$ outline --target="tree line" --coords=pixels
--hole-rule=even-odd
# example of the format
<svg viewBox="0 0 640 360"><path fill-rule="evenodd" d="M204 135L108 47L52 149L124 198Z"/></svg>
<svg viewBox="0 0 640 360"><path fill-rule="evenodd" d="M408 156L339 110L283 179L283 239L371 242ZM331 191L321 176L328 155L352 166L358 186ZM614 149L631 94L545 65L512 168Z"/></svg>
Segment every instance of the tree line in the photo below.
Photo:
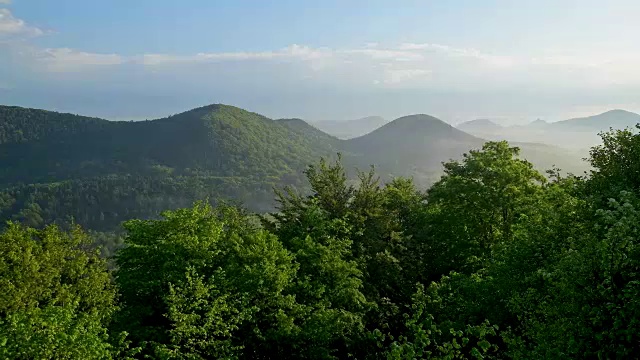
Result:
<svg viewBox="0 0 640 360"><path fill-rule="evenodd" d="M552 168L545 177L519 156L519 149L504 142L490 142L444 165L444 175L426 191L419 190L410 179L400 178L381 184L373 170L359 173L356 185L350 181L341 162L321 161L305 170L311 191L307 196L287 187L276 192L278 211L266 215L251 213L239 207L199 202L190 207L163 212L160 218L127 220L123 225L123 246L106 260L86 233L77 226L65 230L53 224L39 229L13 221L0 236L0 356L15 359L51 358L62 359L282 359L293 358L336 359L450 359L629 358L640 352L640 136L628 129L602 133L603 145L592 148L589 161L595 170L587 176L574 176Z"/></svg>

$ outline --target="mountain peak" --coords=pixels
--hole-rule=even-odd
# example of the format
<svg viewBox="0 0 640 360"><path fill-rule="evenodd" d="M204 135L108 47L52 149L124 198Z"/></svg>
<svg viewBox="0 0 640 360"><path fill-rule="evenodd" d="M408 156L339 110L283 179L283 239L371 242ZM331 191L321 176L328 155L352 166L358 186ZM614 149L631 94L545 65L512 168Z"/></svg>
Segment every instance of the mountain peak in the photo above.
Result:
<svg viewBox="0 0 640 360"><path fill-rule="evenodd" d="M416 114L401 117L390 122L370 133L354 140L362 141L366 138L380 138L386 142L396 143L399 142L408 142L417 141L421 142L428 141L453 140L474 141L478 139L475 137L455 128L449 124L435 117L425 114Z"/></svg>
<svg viewBox="0 0 640 360"><path fill-rule="evenodd" d="M637 114L626 110L620 109L613 109L605 112L601 114L595 116L632 116L634 117L639 115Z"/></svg>
<svg viewBox="0 0 640 360"><path fill-rule="evenodd" d="M537 119L533 121L528 124L531 127L535 127L540 128L545 127L550 124L544 120L537 118L539 119Z"/></svg>
<svg viewBox="0 0 640 360"><path fill-rule="evenodd" d="M425 114L414 114L401 117L394 120L385 126L400 126L398 125L407 126L424 126L426 125L431 126L433 125L440 126L453 127L451 125L435 117Z"/></svg>

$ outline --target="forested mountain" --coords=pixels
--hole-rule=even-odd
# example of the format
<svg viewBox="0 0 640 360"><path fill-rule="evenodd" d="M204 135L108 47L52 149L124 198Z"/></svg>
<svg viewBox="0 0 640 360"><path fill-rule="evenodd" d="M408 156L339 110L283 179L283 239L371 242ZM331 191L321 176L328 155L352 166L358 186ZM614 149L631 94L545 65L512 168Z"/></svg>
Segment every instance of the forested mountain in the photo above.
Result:
<svg viewBox="0 0 640 360"><path fill-rule="evenodd" d="M104 234L86 233L77 227L31 227L11 222L0 233L0 358L13 359L358 359L634 359L640 351L640 313L638 280L640 276L640 183L638 179L640 135L627 130L605 133L602 146L592 148L589 159L594 170L586 177L565 176L553 170L547 178L518 156L519 150L505 142L488 142L457 160L443 163L443 176L426 190L419 190L411 180L399 178L382 185L373 171L361 174L354 185L350 182L343 164L319 160L304 171L310 190L305 196L289 190L277 192L278 210L260 217L235 206L212 207L204 203L165 212L156 219L133 219L124 223L120 247L113 256L95 250L95 240L105 238ZM435 132L447 130L431 118L417 115L403 120L410 129L420 125ZM451 138L462 140L467 136L451 131ZM391 132L405 127L405 123L391 125Z"/></svg>
<svg viewBox="0 0 640 360"><path fill-rule="evenodd" d="M398 176L412 176L420 186L426 186L436 181L442 173L441 162L460 157L468 150L481 147L485 140L469 135L429 115L413 115L400 118L364 136L349 140L342 140L325 133L300 119L273 120L235 107L220 104L206 106L162 119L136 122L117 122L17 107L1 107L4 143L0 144L0 221L17 220L35 226L51 223L63 224L73 220L86 227L101 231L110 231L125 219L157 217L162 210L187 206L197 200L209 199L213 202L223 199L241 202L253 211L262 212L273 210L272 188L291 184L304 193L306 187L301 174L307 165L322 157L334 157L339 151L351 178L355 178L355 168L366 169L373 164L384 182ZM562 150L533 144L522 144L523 154L543 170L556 165L568 171L581 162Z"/></svg>
<svg viewBox="0 0 640 360"><path fill-rule="evenodd" d="M80 116L72 114L55 112L43 110L18 107L14 106L0 106L0 144L21 143L47 139L63 138L72 135L90 132L108 127L114 125L114 123L102 119Z"/></svg>
<svg viewBox="0 0 640 360"><path fill-rule="evenodd" d="M308 139L314 144L317 143L317 146L324 147L330 145L337 149L341 147L342 141L336 137L325 132L313 126L301 119L295 118L289 119L278 119L276 122L284 125L298 134Z"/></svg>
<svg viewBox="0 0 640 360"><path fill-rule="evenodd" d="M371 133L349 141L346 147L354 154L367 154L361 158L361 163L367 162L378 165L380 174L388 174L408 176L413 176L417 182L425 186L436 180L441 174L441 163L449 159L457 159L470 150L479 148L486 140L473 136L454 127L434 117L422 114L402 117L387 124ZM542 171L555 167L578 174L582 173L589 168L580 155L560 148L542 144L528 143L513 143L521 148L521 156L531 161L538 169Z"/></svg>
<svg viewBox="0 0 640 360"><path fill-rule="evenodd" d="M254 113L227 105L210 105L158 120L135 122L116 122L18 107L1 107L2 138L6 140L0 146L0 220L16 219L37 226L47 223L63 223L73 219L84 226L99 230L112 230L123 220L134 217L146 218L156 216L165 209L187 206L197 200L207 199L214 200L225 199L243 202L254 211L266 211L273 208L272 187L287 184L301 186L301 172L307 165L322 156L333 156L339 151L338 140L300 121L297 127L288 121L275 121Z"/></svg>
<svg viewBox="0 0 640 360"><path fill-rule="evenodd" d="M126 173L152 175L159 171L181 174L203 174L221 176L240 176L257 178L272 177L298 172L311 160L337 151L330 142L317 140L300 131L293 131L290 127L257 114L226 105L210 105L159 120L135 122L112 122L75 117L29 109L15 108L3 109L9 129L3 138L16 138L18 133L35 134L18 143L7 143L0 146L0 161L5 165L0 173L0 183L37 182ZM62 128L47 135L46 127L54 127L59 122Z"/></svg>
<svg viewBox="0 0 640 360"><path fill-rule="evenodd" d="M380 116L371 116L359 119L342 121L333 120L317 121L312 124L319 129L340 139L349 139L361 136L371 132L389 122Z"/></svg>
<svg viewBox="0 0 640 360"><path fill-rule="evenodd" d="M351 152L362 155L361 164L374 164L379 168L379 172L384 175L390 174L394 175L417 176L423 183L435 180L440 173L441 163L444 159L458 158L466 151L471 148L476 148L482 145L483 140L456 129L450 125L432 116L421 114L401 117L363 136L348 141L347 147Z"/></svg>

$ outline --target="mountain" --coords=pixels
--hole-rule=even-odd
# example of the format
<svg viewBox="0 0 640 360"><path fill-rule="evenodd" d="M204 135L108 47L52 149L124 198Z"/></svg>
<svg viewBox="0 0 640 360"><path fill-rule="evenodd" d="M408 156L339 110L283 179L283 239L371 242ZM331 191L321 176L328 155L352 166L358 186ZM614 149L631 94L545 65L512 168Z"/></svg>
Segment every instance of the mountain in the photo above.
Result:
<svg viewBox="0 0 640 360"><path fill-rule="evenodd" d="M0 144L21 143L40 140L45 138L49 139L63 137L75 134L82 134L97 129L103 129L114 124L104 119L87 117L71 114L11 106L0 106Z"/></svg>
<svg viewBox="0 0 640 360"><path fill-rule="evenodd" d="M488 119L476 119L461 123L461 124L457 125L457 128L463 131L470 133L490 133L502 130L502 126L497 124L492 121Z"/></svg>
<svg viewBox="0 0 640 360"><path fill-rule="evenodd" d="M486 140L466 133L432 116L421 114L401 117L366 135L347 141L347 147L351 152L363 156L361 164L368 161L377 165L382 174L412 176L417 179L419 183L428 184L440 176L442 169L441 162L451 159L458 159L471 149L480 149ZM539 170L544 171L555 165L568 172L581 173L589 168L582 160L581 155L560 148L542 144L522 143L514 143L511 145L521 147L521 156L531 161Z"/></svg>
<svg viewBox="0 0 640 360"><path fill-rule="evenodd" d="M377 116L371 116L360 119L343 121L329 121L331 120L314 122L313 125L319 129L340 139L350 139L364 135L386 124L387 122L384 118Z"/></svg>
<svg viewBox="0 0 640 360"><path fill-rule="evenodd" d="M589 152L584 150L601 143L600 132L607 131L611 128L616 129L633 128L640 120L640 115L623 110L612 110L601 114L587 117L576 118L555 122L548 122L538 119L526 125L518 125L499 127L494 127L483 121L478 122L474 121L459 125L459 128L484 139L497 140L506 140L511 142L534 143L541 143L566 149L573 153L579 151L582 157L586 157Z"/></svg>
<svg viewBox="0 0 640 360"><path fill-rule="evenodd" d="M123 173L153 175L159 167L170 170L174 175L186 175L194 173L221 176L243 176L255 178L271 177L299 171L319 156L336 152L335 143L320 140L283 123L231 106L217 104L195 109L163 119L135 122L114 122L97 119L79 118L72 115L18 108L2 109L4 129L4 144L0 145L0 162L7 165L0 173L0 184L5 183L63 180ZM55 128L55 123L61 127L47 136L46 126Z"/></svg>
<svg viewBox="0 0 640 360"><path fill-rule="evenodd" d="M313 126L301 119L295 118L288 119L279 119L275 121L287 127L292 131L308 139L312 139L323 144L329 144L334 147L339 147L342 141L336 137L329 134Z"/></svg>
<svg viewBox="0 0 640 360"><path fill-rule="evenodd" d="M480 147L484 141L455 128L439 119L425 114L418 114L399 118L379 128L368 134L347 141L346 147L353 153L361 155L360 165L375 164L382 176L413 176L420 184L426 184L435 180L441 172L441 162L453 158L458 158L465 152L472 148Z"/></svg>
<svg viewBox="0 0 640 360"><path fill-rule="evenodd" d="M241 201L252 211L261 212L273 210L274 204L273 188L291 184L304 192L306 185L302 171L307 165L315 163L322 157L332 157L340 151L347 169L366 169L373 163L383 180L398 176L412 176L420 185L429 185L442 174L441 162L460 157L469 150L480 148L485 140L462 131L432 116L421 114L401 117L365 135L348 140L337 139L300 119L272 120L261 115L228 105L213 104L161 119L135 122L112 121L34 109L0 106L0 224L13 219L35 227L48 223L67 224L70 220L94 230L110 231L126 218L155 218L162 210L188 206L198 199ZM573 162L574 157L550 146L523 144L523 155L533 160L543 170L560 161Z"/></svg>
<svg viewBox="0 0 640 360"><path fill-rule="evenodd" d="M97 230L110 230L126 219L133 217L145 218L157 216L163 210L190 205L193 201L205 199L215 200L222 199L241 201L253 211L264 212L274 208L273 187L285 185L304 186L302 170L321 156L330 156L338 152L338 140L300 122L274 121L263 116L231 106L216 104L195 109L163 119L135 122L117 122L33 109L0 106L1 140L0 153L0 221L17 220L35 226L53 222L63 224L71 219L84 226Z"/></svg>
<svg viewBox="0 0 640 360"><path fill-rule="evenodd" d="M635 113L618 109L616 110L611 110L601 114L587 117L577 118L551 123L555 129L556 128L569 129L579 131L605 131L610 129L608 128L621 129L629 127L635 127L636 124L640 123L640 115Z"/></svg>

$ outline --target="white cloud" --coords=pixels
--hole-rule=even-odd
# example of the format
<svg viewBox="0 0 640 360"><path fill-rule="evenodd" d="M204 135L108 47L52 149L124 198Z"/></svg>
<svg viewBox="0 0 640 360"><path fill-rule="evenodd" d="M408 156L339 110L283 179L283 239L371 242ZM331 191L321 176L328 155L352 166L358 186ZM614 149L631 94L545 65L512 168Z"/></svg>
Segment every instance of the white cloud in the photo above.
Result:
<svg viewBox="0 0 640 360"><path fill-rule="evenodd" d="M67 72L80 71L86 69L87 67L106 66L120 65L125 62L125 58L116 54L101 54L84 52L66 48L55 48L53 49L46 49L41 53L38 62L43 63L47 70L54 72Z"/></svg>
<svg viewBox="0 0 640 360"><path fill-rule="evenodd" d="M499 66L512 66L515 60L512 56L501 56L484 53L476 49L470 48L457 48L445 45L430 43L403 43L397 48L404 51L435 53L443 54L450 57L459 57L474 58L483 62L488 65Z"/></svg>
<svg viewBox="0 0 640 360"><path fill-rule="evenodd" d="M4 9L0 8L0 40L13 39L20 39L34 37L44 34L44 31L36 27L33 27L27 24L24 20L16 18L9 9Z"/></svg>
<svg viewBox="0 0 640 360"><path fill-rule="evenodd" d="M640 70L636 67L640 54L609 56L582 54L534 54L530 56L510 54L497 54L472 48L457 47L435 43L404 43L393 46L386 46L371 42L357 48L318 48L295 44L283 48L262 51L197 53L184 55L144 53L133 56L126 56L115 53L95 53L63 47L42 49L26 40L46 33L41 29L30 25L15 16L7 8L0 8L0 52L9 51L34 70L55 73L89 72L99 69L117 72L125 64L131 65L127 71L140 71L175 78L177 74L193 74L192 82L207 81L207 76L225 74L229 79L233 78L248 83L265 81L266 76L276 83L282 79L302 79L306 82L342 87L371 85L415 88L481 90L503 87L556 86L580 88L615 85L640 86Z"/></svg>
<svg viewBox="0 0 640 360"><path fill-rule="evenodd" d="M443 89L453 89L478 90L490 88L537 85L572 87L607 85L637 81L640 87L640 72L625 58L596 59L588 56L549 55L534 57L496 55L470 48L459 48L433 43L406 43L389 47L366 45L360 48L344 49L316 48L294 44L281 49L253 52L236 52L202 53L187 55L159 54L143 54L135 56L123 56L116 54L100 54L65 48L39 50L36 65L41 64L45 71L58 72L90 71L96 68L131 64L145 68L156 74L175 74L184 70L200 74L203 79L209 74L221 74L232 68L239 77L246 73L267 73L275 79L289 77L342 86L361 86L377 82L379 86Z"/></svg>
<svg viewBox="0 0 640 360"><path fill-rule="evenodd" d="M362 49L358 49L344 50L340 52L348 55L363 55L369 57L373 59L382 60L387 60L406 61L419 60L423 59L423 55L407 51L396 49L389 49L367 48Z"/></svg>
<svg viewBox="0 0 640 360"><path fill-rule="evenodd" d="M13 2L10 0L0 0L0 5L9 5Z"/></svg>
<svg viewBox="0 0 640 360"><path fill-rule="evenodd" d="M136 58L143 64L151 66L158 65L182 64L195 63L209 63L231 61L265 60L282 59L290 59L309 60L320 59L330 55L329 51L325 49L315 49L305 46L294 44L285 48L275 51L253 52L235 52L213 53L200 53L193 55L150 54L145 54Z"/></svg>
<svg viewBox="0 0 640 360"><path fill-rule="evenodd" d="M428 80L433 71L425 69L392 69L385 72L385 78L383 83L388 84L398 84L409 81L413 82L423 80Z"/></svg>

